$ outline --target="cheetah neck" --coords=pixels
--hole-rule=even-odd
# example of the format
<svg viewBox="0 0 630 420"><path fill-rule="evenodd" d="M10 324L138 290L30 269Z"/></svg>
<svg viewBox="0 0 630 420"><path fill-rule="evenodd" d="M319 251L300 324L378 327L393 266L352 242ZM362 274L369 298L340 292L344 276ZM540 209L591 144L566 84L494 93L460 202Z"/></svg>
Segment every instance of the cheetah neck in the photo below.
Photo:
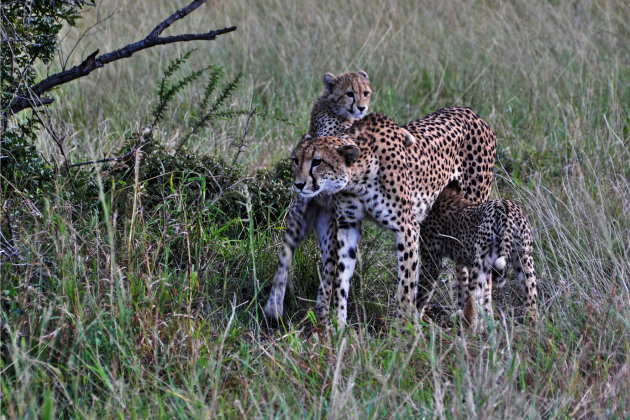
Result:
<svg viewBox="0 0 630 420"><path fill-rule="evenodd" d="M328 101L326 97L322 96L315 102L312 111L309 132L312 136L334 135L339 134L339 130L332 130L331 132L330 126L338 125L341 130L348 128L357 119L351 116L343 117L339 114L339 110L332 106Z"/></svg>
<svg viewBox="0 0 630 420"><path fill-rule="evenodd" d="M349 180L344 189L359 195L368 192L367 185L378 181L378 165L370 164L376 161L375 157L371 154L369 149L361 148L361 154L358 160L351 165L348 169L348 178Z"/></svg>

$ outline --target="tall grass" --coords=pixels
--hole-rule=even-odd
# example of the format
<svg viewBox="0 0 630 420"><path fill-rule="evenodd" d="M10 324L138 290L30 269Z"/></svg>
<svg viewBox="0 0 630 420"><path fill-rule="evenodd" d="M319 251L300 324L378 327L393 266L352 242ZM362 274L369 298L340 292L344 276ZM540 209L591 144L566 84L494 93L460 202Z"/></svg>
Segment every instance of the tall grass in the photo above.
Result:
<svg viewBox="0 0 630 420"><path fill-rule="evenodd" d="M446 105L472 106L494 129L498 138L497 186L493 194L517 199L526 209L535 231L535 261L541 289L541 320L535 327L517 320L522 307L514 280L496 298L500 313L485 336L460 336L449 328L449 320L426 324L421 335L399 336L392 326L395 261L390 235L368 225L351 294L352 326L340 334L313 326L309 316L318 283L317 247L309 241L297 253L286 303L288 318L277 330L267 329L257 308L264 301L282 236L282 220L267 218L253 224L252 214L214 216L213 210L190 214L186 188L166 183L160 209L144 213L142 179L122 187L138 205L120 206L102 185L94 206L70 206L63 182L41 203L26 202L13 224L23 259L3 265L2 312L1 411L8 418L45 417L197 418L202 417L372 418L451 417L625 417L630 411L630 108L630 10L623 1L573 2L420 2L414 1L272 2L214 2L169 29L174 34L237 24L238 30L213 42L198 44L190 68L221 63L228 74L242 72L244 81L231 106L248 110L250 103L287 120L257 119L242 161L249 172L284 158L307 127L309 111L325 72L362 68L370 74L375 90L372 108L404 123ZM190 47L184 44L148 50L58 90L51 117L60 135L67 135L70 160L105 156L120 148L129 132L136 131L149 120L157 82L168 61ZM164 2L122 1L101 4L100 14L117 13L84 40L85 52L110 50L140 37L177 7ZM229 156L245 122L234 118L211 126L189 141L193 149ZM192 86L177 98L157 138L170 146L186 131L187 112L204 92ZM437 293L440 303L453 307L452 292L446 281ZM55 151L44 132L38 145L51 156ZM62 45L66 53L79 34L71 32ZM94 9L83 18L87 28L96 18ZM243 202L259 191L242 191ZM94 183L103 182L98 170L93 171Z"/></svg>

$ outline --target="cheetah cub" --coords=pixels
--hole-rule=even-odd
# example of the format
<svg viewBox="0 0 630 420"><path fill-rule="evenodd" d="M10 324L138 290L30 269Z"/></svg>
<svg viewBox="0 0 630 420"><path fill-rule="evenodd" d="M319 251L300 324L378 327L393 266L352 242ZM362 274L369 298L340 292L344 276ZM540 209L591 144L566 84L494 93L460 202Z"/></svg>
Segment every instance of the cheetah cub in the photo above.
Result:
<svg viewBox="0 0 630 420"><path fill-rule="evenodd" d="M439 195L421 226L422 238L420 248L421 252L422 270L420 276L426 280L425 284L433 285L439 276L442 259L446 257L454 261L456 265L458 288L458 309L463 310L464 323L476 331L478 318L477 307L482 307L487 317L492 317L491 295L494 274L496 286L503 286L508 267L513 266L525 296L525 301L528 317L535 319L537 311L537 291L532 254L533 244L531 228L522 209L513 201L502 199L491 200L482 204L476 204L464 198L456 181L448 185Z"/></svg>
<svg viewBox="0 0 630 420"><path fill-rule="evenodd" d="M367 114L372 92L369 76L364 70L348 71L335 76L331 73L326 73L322 79L324 90L314 103L311 113L310 132L301 139L304 140L310 137L337 135L351 127L353 123L362 118ZM404 145L409 147L415 143L415 137L405 129Z"/></svg>

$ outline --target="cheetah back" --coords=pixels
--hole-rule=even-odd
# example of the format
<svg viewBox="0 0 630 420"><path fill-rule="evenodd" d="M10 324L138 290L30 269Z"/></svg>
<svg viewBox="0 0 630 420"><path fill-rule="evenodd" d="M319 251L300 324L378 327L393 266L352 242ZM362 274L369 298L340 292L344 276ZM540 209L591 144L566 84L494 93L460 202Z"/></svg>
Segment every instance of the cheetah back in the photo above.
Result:
<svg viewBox="0 0 630 420"><path fill-rule="evenodd" d="M439 192L445 184L444 177L458 181L465 198L477 204L486 201L491 191L496 151L496 137L489 125L469 108L450 107L441 109L418 120L410 122L404 126L416 139L415 148L410 148L411 160L419 159L413 166L419 170L429 168L428 173L422 174L428 177L424 180L429 190Z"/></svg>

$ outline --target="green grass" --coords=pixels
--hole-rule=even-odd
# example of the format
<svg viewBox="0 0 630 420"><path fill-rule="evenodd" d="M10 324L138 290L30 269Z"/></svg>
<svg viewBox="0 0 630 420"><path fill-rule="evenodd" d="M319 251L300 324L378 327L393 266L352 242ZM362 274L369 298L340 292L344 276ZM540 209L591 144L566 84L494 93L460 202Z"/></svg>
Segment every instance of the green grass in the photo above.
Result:
<svg viewBox="0 0 630 420"><path fill-rule="evenodd" d="M207 209L196 185L213 185L200 170L179 183L160 178L161 196L146 179L100 188L83 206L73 202L68 178L58 177L57 188L38 195L2 184L2 204L10 211L19 258L2 262L2 357L0 361L1 415L11 418L148 418L267 418L572 417L627 417L630 413L630 96L630 10L623 1L477 2L357 1L289 4L273 0L268 2L213 2L172 26L170 35L237 25L239 30L212 42L194 44L198 49L183 70L194 70L210 64L222 64L229 78L241 72L244 80L229 106L246 110L252 105L281 119L255 118L241 162L246 175L284 159L308 127L308 114L324 73L362 68L370 74L375 92L371 108L404 123L447 105L471 106L494 128L498 139L497 183L493 195L516 199L525 207L535 231L535 263L541 291L541 321L534 327L518 322L522 307L514 280L498 295L495 306L508 316L496 320L487 336L461 337L443 325L426 325L421 336L398 336L393 326L395 261L391 235L373 226L367 226L350 298L351 327L344 333L318 331L308 319L318 285L317 246L311 239L297 251L285 305L287 318L279 330L266 329L261 313L280 249L286 200L271 201L253 184L243 185ZM192 45L174 45L147 50L55 91L56 104L47 109L59 137L64 136L70 162L108 156L122 149L128 135L148 124L162 70ZM84 40L77 51L111 50L142 37L177 7L162 2L122 1L102 4L101 13L118 12ZM244 117L219 121L190 139L191 150L232 158L246 121ZM203 94L201 83L179 94L155 137L169 148L191 127L190 111ZM56 147L44 132L37 143L48 159L56 159ZM94 168L81 169L97 186L111 179ZM437 301L453 306L452 290L444 283L437 292ZM73 30L62 44L67 53L79 34ZM95 8L83 16L86 27L96 20ZM249 200L253 206L230 207L229 203Z"/></svg>

